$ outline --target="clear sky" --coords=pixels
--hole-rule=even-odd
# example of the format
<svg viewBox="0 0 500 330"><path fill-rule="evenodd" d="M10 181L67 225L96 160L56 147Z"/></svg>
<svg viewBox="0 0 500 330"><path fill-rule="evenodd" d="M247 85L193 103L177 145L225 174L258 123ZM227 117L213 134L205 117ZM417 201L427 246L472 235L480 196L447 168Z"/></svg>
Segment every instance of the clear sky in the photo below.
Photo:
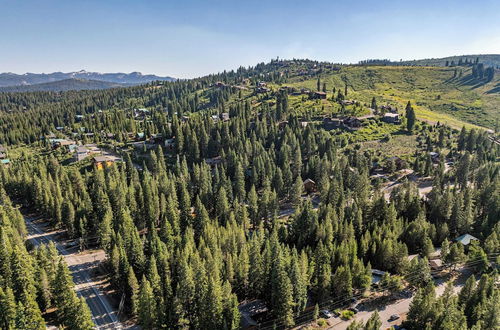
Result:
<svg viewBox="0 0 500 330"><path fill-rule="evenodd" d="M203 1L185 0L0 0L0 72L34 72L73 71L128 72L135 71L186 78L252 65L275 58L304 58L349 63L369 58L412 59L468 54L500 54L500 0L413 0L342 1L334 0L299 1L293 0L242 1L208 0Z"/></svg>

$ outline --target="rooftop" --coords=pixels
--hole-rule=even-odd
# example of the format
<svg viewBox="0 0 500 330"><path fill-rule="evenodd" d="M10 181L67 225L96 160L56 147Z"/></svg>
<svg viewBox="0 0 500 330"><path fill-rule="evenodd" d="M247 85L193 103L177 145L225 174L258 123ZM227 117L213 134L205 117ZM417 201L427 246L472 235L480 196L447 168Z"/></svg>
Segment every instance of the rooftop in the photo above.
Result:
<svg viewBox="0 0 500 330"><path fill-rule="evenodd" d="M459 242L464 245L468 245L470 244L472 240L478 240L477 238L469 234L465 234L460 236L455 239L456 242Z"/></svg>

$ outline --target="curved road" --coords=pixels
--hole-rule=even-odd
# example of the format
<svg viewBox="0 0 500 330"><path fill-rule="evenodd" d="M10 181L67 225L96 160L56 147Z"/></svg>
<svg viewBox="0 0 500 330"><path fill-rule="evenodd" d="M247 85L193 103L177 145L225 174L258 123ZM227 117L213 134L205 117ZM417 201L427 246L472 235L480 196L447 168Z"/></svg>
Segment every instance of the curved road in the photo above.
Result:
<svg viewBox="0 0 500 330"><path fill-rule="evenodd" d="M87 261L70 252L63 246L57 242L56 236L56 232L49 232L45 231L44 227L34 222L34 218L24 216L29 234L28 239L32 241L35 246L40 244L52 242L54 243L59 253L63 256L71 271L78 295L84 297L92 313L92 318L97 329L124 329L123 325L118 321L117 314L106 296L101 292L92 279L90 271L94 266L94 262Z"/></svg>

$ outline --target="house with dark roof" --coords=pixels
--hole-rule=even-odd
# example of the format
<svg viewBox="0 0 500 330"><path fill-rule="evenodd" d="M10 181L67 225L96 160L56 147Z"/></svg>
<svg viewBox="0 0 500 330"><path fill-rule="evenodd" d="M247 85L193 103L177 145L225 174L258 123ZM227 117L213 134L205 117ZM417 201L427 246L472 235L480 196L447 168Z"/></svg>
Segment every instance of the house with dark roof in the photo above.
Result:
<svg viewBox="0 0 500 330"><path fill-rule="evenodd" d="M327 94L324 92L313 92L315 93L311 93L310 96L313 99L325 99L327 98Z"/></svg>
<svg viewBox="0 0 500 330"><path fill-rule="evenodd" d="M329 117L323 119L323 128L326 130L330 130L339 128L343 127L343 123L341 119L337 118L329 118Z"/></svg>
<svg viewBox="0 0 500 330"><path fill-rule="evenodd" d="M265 315L269 310L266 303L262 300L257 299L252 301L246 302L242 302L238 307L241 316L240 321L240 325L241 329L247 329L258 328L259 324L256 319L259 319L259 317Z"/></svg>
<svg viewBox="0 0 500 330"><path fill-rule="evenodd" d="M312 180L308 178L303 182L304 188L304 189L308 194L311 193L315 192L317 190L316 183Z"/></svg>

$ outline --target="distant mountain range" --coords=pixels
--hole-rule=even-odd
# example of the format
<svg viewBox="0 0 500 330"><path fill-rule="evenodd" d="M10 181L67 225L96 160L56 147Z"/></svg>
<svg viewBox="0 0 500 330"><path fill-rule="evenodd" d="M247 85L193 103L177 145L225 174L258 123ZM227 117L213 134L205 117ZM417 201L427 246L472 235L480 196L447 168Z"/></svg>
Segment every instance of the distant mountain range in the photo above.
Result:
<svg viewBox="0 0 500 330"><path fill-rule="evenodd" d="M45 88L56 88L60 86L66 87L70 85L81 86L85 85L90 89L109 88L114 87L135 85L147 83L153 81L174 81L176 78L168 77L164 77L153 75L144 75L140 72L124 73L107 73L89 72L82 70L83 71L65 73L61 72L56 72L47 74L27 73L23 74L7 73L0 73L0 88L6 87L23 86L32 86L26 90L48 90ZM64 81L67 82L51 85L47 84ZM109 84L98 84L103 82Z"/></svg>

